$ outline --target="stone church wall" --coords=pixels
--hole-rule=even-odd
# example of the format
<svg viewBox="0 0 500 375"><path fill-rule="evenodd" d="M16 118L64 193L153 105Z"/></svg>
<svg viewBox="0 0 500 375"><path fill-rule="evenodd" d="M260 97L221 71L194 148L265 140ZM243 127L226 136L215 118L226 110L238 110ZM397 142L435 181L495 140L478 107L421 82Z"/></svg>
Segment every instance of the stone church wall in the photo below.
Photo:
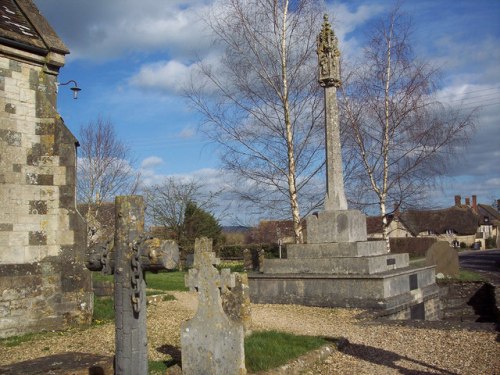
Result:
<svg viewBox="0 0 500 375"><path fill-rule="evenodd" d="M84 254L86 246L85 223L75 208L76 158L76 140L67 128L56 110L56 86L57 70L51 69L37 57L21 51L18 55L13 49L12 55L0 52L0 338L35 331L61 329L73 324L90 323L93 302L92 298L90 274L84 267Z"/></svg>

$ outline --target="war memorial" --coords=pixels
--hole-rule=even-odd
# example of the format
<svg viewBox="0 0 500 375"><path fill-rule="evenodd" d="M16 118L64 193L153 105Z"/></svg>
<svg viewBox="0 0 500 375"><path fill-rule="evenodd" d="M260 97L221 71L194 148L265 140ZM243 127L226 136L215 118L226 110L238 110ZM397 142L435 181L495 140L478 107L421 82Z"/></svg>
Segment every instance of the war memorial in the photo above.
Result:
<svg viewBox="0 0 500 375"><path fill-rule="evenodd" d="M387 254L385 241L367 241L366 218L360 211L348 209L344 190L337 99L337 88L341 86L338 42L326 16L317 41L319 83L324 89L326 157L326 193L324 210L306 218L307 236L305 244L291 244L287 246L287 259L265 259L261 273L249 273L250 293L252 303L298 304L312 306L339 307L353 307L374 310L380 315L396 319L419 319L434 320L439 318L439 299L434 266L414 268L410 266L408 254Z"/></svg>

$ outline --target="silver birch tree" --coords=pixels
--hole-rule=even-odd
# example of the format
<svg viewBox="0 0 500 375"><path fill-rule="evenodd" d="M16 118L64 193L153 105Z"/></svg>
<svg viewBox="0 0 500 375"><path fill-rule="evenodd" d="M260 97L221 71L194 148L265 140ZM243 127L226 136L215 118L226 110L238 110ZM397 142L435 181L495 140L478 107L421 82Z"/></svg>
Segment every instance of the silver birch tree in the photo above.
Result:
<svg viewBox="0 0 500 375"><path fill-rule="evenodd" d="M208 18L208 26L216 36L216 45L223 48L222 58L212 65L202 61L187 94L194 106L202 115L207 135L220 146L223 168L244 182L237 187L238 196L261 212L273 210L280 212L282 217L292 218L297 243L302 241L301 216L321 205L322 194L318 193L316 176L324 166L323 143L322 103L316 76L315 37L321 25L322 9L318 0L225 0L216 3L214 11Z"/></svg>
<svg viewBox="0 0 500 375"><path fill-rule="evenodd" d="M341 119L350 135L350 146L357 150L358 160L364 169L356 181L350 180L351 184L357 185L357 190L365 192L363 204L376 203L383 221L383 236L390 252L387 214L392 211L390 204L397 208L423 199L426 190L446 168L449 158L467 142L474 127L474 111L466 113L446 106L436 100L439 71L414 56L410 38L411 22L399 7L395 7L371 32L369 41L364 51L364 57L348 75L345 71L341 93Z"/></svg>

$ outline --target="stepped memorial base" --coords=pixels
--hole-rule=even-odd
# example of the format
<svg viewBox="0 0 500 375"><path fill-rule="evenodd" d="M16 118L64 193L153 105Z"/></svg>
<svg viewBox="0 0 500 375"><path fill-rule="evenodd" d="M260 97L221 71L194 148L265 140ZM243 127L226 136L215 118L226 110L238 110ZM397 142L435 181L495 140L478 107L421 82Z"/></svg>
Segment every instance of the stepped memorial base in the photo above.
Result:
<svg viewBox="0 0 500 375"><path fill-rule="evenodd" d="M366 217L358 211L352 210L325 212L307 218L308 243L287 245L287 259L265 259L260 273L252 273L248 275L250 291L250 298L253 303L280 304L298 304L308 306L358 308L371 310L378 315L394 319L409 319L438 320L440 315L439 290L435 282L435 266L419 267L410 267L408 254L394 254L386 252L385 241L366 241Z"/></svg>

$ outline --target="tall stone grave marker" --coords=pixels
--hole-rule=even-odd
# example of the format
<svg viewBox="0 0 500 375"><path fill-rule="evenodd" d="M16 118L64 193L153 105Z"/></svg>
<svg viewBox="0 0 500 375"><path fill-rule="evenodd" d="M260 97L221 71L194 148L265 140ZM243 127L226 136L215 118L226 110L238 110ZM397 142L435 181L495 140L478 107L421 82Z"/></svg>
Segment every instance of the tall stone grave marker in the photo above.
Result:
<svg viewBox="0 0 500 375"><path fill-rule="evenodd" d="M336 89L341 85L339 70L339 51L336 38L326 15L317 40L319 83L324 89L325 103L326 185L325 210L306 218L307 230L307 244L291 244L287 246L287 259L265 259L260 273L249 274L250 296L253 303L277 303L322 306L356 307L376 310L382 315L394 318L437 319L439 312L438 288L435 283L434 266L415 268L410 267L408 254L387 254L384 241L367 241L366 218L360 211L348 209L344 190Z"/></svg>
<svg viewBox="0 0 500 375"><path fill-rule="evenodd" d="M115 250L114 303L116 316L115 323L115 374L146 375L148 371L147 349L146 314L146 303L144 274L139 262L140 256L138 242L144 228L144 205L142 197L116 197L116 213L114 246Z"/></svg>
<svg viewBox="0 0 500 375"><path fill-rule="evenodd" d="M92 249L87 258L87 267L94 271L102 271L106 274L114 274L115 341L115 375L146 375L148 371L146 321L145 271L149 270L175 269L179 262L179 252L177 244L172 241L154 241L148 240L144 233L144 202L142 196L120 196L115 198L115 233L114 242L103 247L98 245Z"/></svg>
<svg viewBox="0 0 500 375"><path fill-rule="evenodd" d="M235 287L235 275L231 274L229 269L224 269L220 272L213 266L219 263L219 260L212 251L212 240L206 238L196 239L195 248L194 264L186 278L186 284L192 290L197 290L199 301L198 309L194 317L181 326L182 370L184 375L192 375L205 374L209 375L246 374L244 351L244 332L243 325L228 318L223 309L221 295L226 289Z"/></svg>

